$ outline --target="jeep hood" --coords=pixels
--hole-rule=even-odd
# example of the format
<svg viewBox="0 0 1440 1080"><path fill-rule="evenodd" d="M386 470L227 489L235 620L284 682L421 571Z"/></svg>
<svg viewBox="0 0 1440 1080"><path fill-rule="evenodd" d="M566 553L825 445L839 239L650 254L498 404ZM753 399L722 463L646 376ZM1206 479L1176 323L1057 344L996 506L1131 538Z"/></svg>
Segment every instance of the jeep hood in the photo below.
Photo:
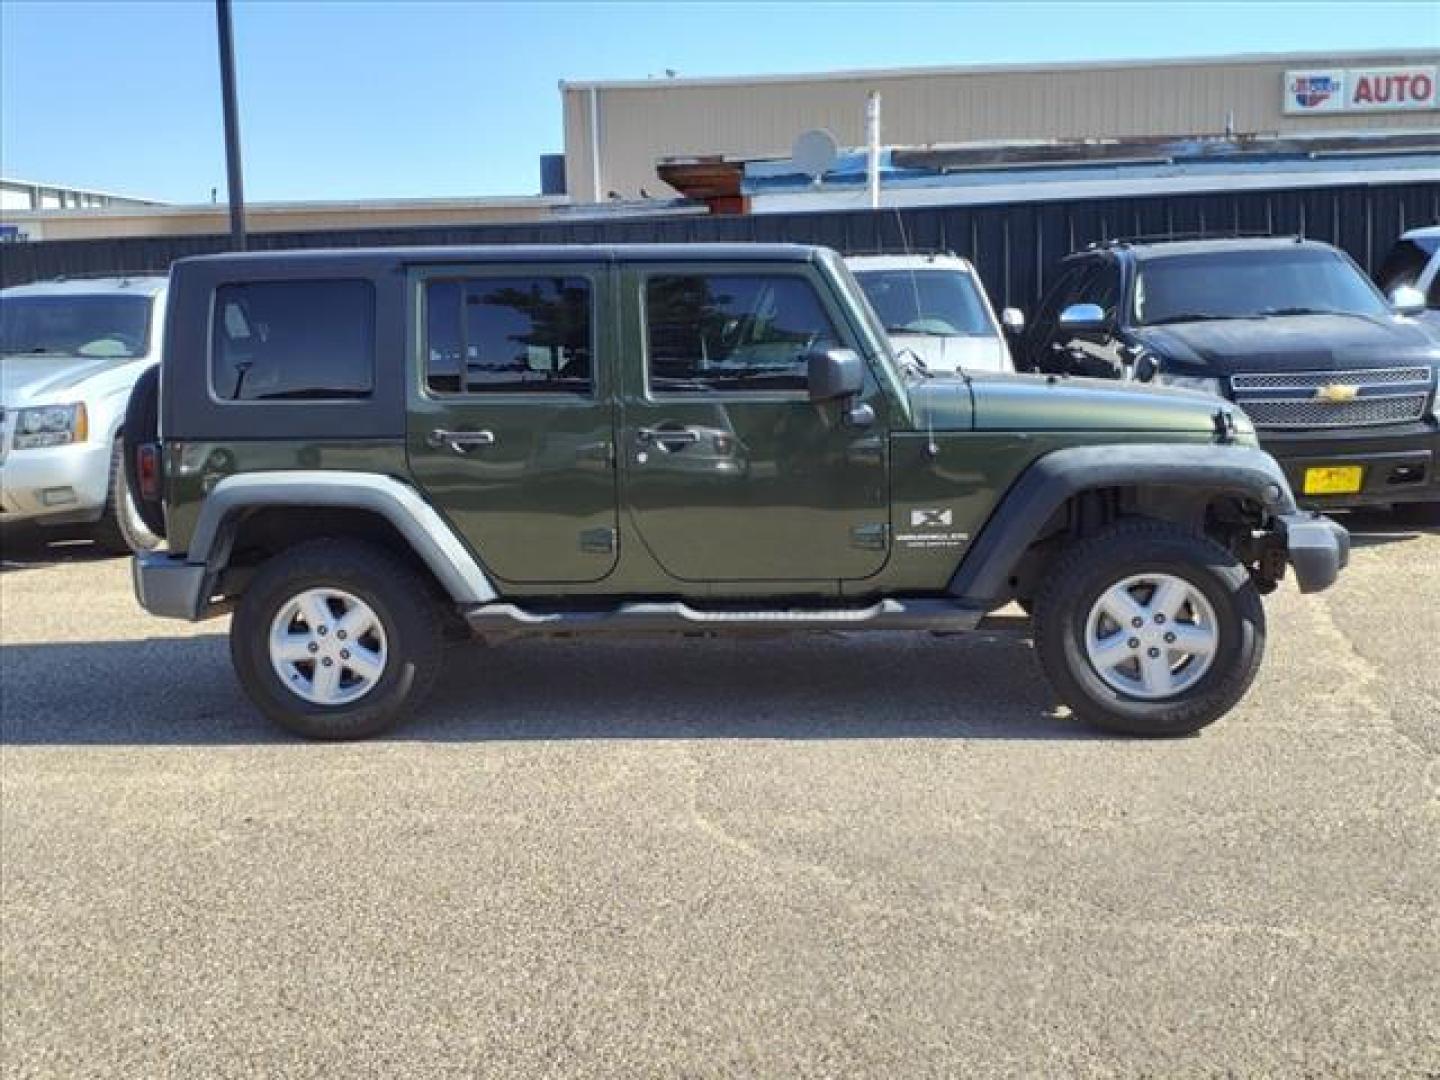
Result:
<svg viewBox="0 0 1440 1080"><path fill-rule="evenodd" d="M1332 314L1314 314L1265 318L1183 323L1135 329L1139 340L1161 356L1163 369L1185 375L1222 377L1240 372L1325 371L1440 363L1440 338L1421 321L1383 316L1378 317Z"/></svg>
<svg viewBox="0 0 1440 1080"><path fill-rule="evenodd" d="M933 430L1018 431L1100 431L1214 433L1217 409L1233 413L1238 431L1251 431L1248 421L1230 404L1207 394L1172 388L1102 380L1034 375L977 375L967 379L935 378L910 385L917 427Z"/></svg>

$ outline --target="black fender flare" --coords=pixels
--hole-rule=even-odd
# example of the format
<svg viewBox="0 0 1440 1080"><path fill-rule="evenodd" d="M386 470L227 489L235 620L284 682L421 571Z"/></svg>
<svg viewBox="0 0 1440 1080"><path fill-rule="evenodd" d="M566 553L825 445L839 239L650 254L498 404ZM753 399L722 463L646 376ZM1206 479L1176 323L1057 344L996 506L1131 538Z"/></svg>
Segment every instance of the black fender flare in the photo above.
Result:
<svg viewBox="0 0 1440 1080"><path fill-rule="evenodd" d="M1008 581L1028 547L1055 511L1074 495L1089 490L1132 487L1162 487L1188 489L1212 495L1232 495L1252 500L1270 515L1295 513L1294 497L1283 472L1271 456L1256 447L1208 444L1110 444L1053 450L1032 463L1008 489L966 553L947 586L948 593L971 605L992 605L1006 596Z"/></svg>

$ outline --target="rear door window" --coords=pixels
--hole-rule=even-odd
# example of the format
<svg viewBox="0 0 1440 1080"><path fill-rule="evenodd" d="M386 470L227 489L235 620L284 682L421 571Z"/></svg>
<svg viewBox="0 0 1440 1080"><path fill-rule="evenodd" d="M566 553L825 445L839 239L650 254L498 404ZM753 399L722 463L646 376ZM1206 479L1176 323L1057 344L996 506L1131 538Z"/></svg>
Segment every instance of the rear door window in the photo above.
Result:
<svg viewBox="0 0 1440 1080"><path fill-rule="evenodd" d="M363 399L371 396L374 386L375 354L375 302L373 285L364 280L294 280L221 285L216 291L211 353L211 383L217 399L234 401Z"/></svg>
<svg viewBox="0 0 1440 1080"><path fill-rule="evenodd" d="M592 289L584 276L514 276L431 280L426 287L426 388L439 395L520 392L590 393L593 387Z"/></svg>

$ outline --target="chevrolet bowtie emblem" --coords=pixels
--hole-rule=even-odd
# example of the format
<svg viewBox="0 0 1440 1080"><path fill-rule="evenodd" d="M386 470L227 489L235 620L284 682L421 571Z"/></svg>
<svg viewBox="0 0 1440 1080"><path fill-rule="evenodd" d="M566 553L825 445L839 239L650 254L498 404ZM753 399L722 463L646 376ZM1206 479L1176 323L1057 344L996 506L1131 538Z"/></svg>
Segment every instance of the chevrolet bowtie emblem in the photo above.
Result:
<svg viewBox="0 0 1440 1080"><path fill-rule="evenodd" d="M1359 387L1350 384L1332 383L1317 388L1315 392L1315 399L1331 404L1341 404L1353 401L1358 397Z"/></svg>

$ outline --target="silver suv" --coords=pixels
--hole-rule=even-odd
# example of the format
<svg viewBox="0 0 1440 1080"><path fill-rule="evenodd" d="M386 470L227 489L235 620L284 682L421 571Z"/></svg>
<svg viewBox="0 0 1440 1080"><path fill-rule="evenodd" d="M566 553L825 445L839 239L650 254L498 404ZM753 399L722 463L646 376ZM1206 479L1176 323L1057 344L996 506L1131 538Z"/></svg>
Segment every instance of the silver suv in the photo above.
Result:
<svg viewBox="0 0 1440 1080"><path fill-rule="evenodd" d="M0 524L24 522L48 526L93 525L96 541L116 552L151 549L159 542L137 513L125 479L119 437L133 384L159 360L166 286L163 276L48 281L0 290Z"/></svg>

